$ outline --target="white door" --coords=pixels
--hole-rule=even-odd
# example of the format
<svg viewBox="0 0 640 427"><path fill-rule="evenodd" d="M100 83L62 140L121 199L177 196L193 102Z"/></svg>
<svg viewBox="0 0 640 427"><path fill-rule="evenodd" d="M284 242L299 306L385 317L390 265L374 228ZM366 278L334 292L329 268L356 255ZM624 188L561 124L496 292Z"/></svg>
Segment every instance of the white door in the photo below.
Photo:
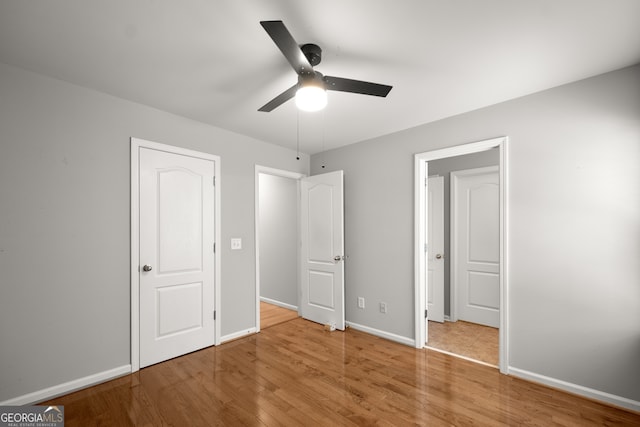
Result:
<svg viewBox="0 0 640 427"><path fill-rule="evenodd" d="M300 313L303 318L322 324L329 324L340 330L345 329L344 304L344 257L343 234L343 171L337 171L301 179L301 296Z"/></svg>
<svg viewBox="0 0 640 427"><path fill-rule="evenodd" d="M454 255L452 273L452 284L455 288L456 314L458 319L499 328L500 292L499 262L500 252L499 215L499 180L498 167L489 167L455 172L451 172L452 186L452 239Z"/></svg>
<svg viewBox="0 0 640 427"><path fill-rule="evenodd" d="M427 262L427 307L428 313L427 320L440 322L444 322L444 177L440 176L435 176L428 178L426 201L427 199L427 248L426 252Z"/></svg>
<svg viewBox="0 0 640 427"><path fill-rule="evenodd" d="M146 148L140 148L139 161L139 249L140 257L139 288L140 368L197 350L214 344L214 283L215 279L214 240L214 208L215 198L214 175L215 161Z"/></svg>

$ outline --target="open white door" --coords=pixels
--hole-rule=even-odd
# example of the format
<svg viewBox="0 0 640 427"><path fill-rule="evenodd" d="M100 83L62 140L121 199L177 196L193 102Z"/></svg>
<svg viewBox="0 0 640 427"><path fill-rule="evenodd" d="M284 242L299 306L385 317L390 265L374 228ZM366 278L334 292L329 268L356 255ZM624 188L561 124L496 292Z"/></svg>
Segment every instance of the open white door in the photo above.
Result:
<svg viewBox="0 0 640 427"><path fill-rule="evenodd" d="M427 321L431 321L444 322L444 203L444 177L440 176L428 177L427 192L427 249L426 254L427 260L427 311L428 309Z"/></svg>
<svg viewBox="0 0 640 427"><path fill-rule="evenodd" d="M453 250L452 271L452 284L455 296L454 301L456 311L453 320L463 320L497 328L500 323L500 195L498 166L451 172L452 217L451 221Z"/></svg>
<svg viewBox="0 0 640 427"><path fill-rule="evenodd" d="M301 179L301 296L300 313L303 318L322 324L329 324L340 330L345 330L344 300L343 188L343 171L334 171Z"/></svg>
<svg viewBox="0 0 640 427"><path fill-rule="evenodd" d="M215 213L214 161L147 148L139 148L139 294L140 368L212 345L215 339L214 310L215 260L214 255Z"/></svg>

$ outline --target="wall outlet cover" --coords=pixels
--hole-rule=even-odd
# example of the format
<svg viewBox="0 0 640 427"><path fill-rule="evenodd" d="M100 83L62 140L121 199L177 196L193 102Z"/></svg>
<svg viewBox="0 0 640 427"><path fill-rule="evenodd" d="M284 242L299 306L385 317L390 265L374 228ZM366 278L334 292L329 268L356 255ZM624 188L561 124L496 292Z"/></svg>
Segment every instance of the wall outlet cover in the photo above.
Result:
<svg viewBox="0 0 640 427"><path fill-rule="evenodd" d="M238 250L242 249L242 239L240 238L232 238L231 241L231 249L234 250Z"/></svg>

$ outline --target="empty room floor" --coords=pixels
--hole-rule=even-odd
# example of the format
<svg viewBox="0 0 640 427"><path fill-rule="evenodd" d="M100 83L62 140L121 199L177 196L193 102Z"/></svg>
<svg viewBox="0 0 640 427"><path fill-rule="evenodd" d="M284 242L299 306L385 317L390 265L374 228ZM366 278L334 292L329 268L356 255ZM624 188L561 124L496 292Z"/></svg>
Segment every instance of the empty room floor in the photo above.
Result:
<svg viewBox="0 0 640 427"><path fill-rule="evenodd" d="M429 321L428 328L428 332L429 340L427 346L435 349L444 351L486 363L493 366L498 366L499 362L499 329L459 320L455 322L446 322L442 323Z"/></svg>
<svg viewBox="0 0 640 427"><path fill-rule="evenodd" d="M509 426L519 425L562 426L640 425L640 415L499 373L497 369L429 350L417 349L354 330L328 332L320 325L298 318L271 327L259 333L163 362L103 384L50 400L46 405L65 405L65 426L195 426L224 425L280 426L447 425Z"/></svg>

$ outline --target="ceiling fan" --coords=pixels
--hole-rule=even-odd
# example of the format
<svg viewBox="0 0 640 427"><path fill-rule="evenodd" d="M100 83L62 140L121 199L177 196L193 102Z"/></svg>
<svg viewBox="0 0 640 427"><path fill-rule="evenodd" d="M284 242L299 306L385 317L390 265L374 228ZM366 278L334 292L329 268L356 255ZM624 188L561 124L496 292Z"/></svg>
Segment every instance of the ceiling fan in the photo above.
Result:
<svg viewBox="0 0 640 427"><path fill-rule="evenodd" d="M258 111L269 112L273 110L295 96L298 108L308 111L316 111L326 106L326 90L348 92L382 97L386 97L392 88L392 86L331 76L325 76L312 68L320 63L322 50L318 45L312 44L298 45L282 21L261 21L260 23L291 65L298 76L298 82L294 85L261 107Z"/></svg>

